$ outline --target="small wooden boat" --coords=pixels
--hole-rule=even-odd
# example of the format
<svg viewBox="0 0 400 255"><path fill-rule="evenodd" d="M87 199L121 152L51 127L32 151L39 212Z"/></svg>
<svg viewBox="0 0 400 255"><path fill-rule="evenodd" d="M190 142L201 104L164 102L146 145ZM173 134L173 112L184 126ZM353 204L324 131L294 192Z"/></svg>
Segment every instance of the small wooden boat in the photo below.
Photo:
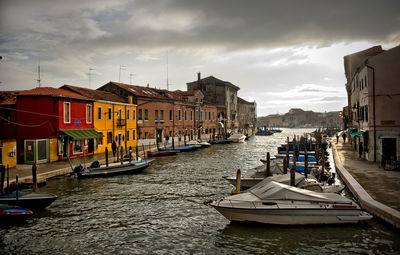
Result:
<svg viewBox="0 0 400 255"><path fill-rule="evenodd" d="M57 196L53 194L46 192L18 192L18 196L17 197L17 193L12 193L0 195L0 204L16 205L19 206L33 210L38 210L43 209L50 205L52 203L57 199Z"/></svg>
<svg viewBox="0 0 400 255"><path fill-rule="evenodd" d="M0 204L0 222L3 223L9 223L20 222L25 220L33 215L33 212L29 209L13 205L4 204Z"/></svg>
<svg viewBox="0 0 400 255"><path fill-rule="evenodd" d="M255 135L262 136L269 136L275 134L269 130L260 130L256 132Z"/></svg>
<svg viewBox="0 0 400 255"><path fill-rule="evenodd" d="M173 155L175 155L180 152L177 150L160 151L153 151L153 152L149 150L148 152L147 150L147 155L150 157L168 156Z"/></svg>
<svg viewBox="0 0 400 255"><path fill-rule="evenodd" d="M111 164L107 167L108 166L89 168L85 169L80 165L76 167L72 173L77 174L78 178L86 178L105 177L124 174L136 173L141 171L145 169L151 165L156 159L152 159L150 160L146 160L132 161L129 163L120 164L122 163L115 163Z"/></svg>

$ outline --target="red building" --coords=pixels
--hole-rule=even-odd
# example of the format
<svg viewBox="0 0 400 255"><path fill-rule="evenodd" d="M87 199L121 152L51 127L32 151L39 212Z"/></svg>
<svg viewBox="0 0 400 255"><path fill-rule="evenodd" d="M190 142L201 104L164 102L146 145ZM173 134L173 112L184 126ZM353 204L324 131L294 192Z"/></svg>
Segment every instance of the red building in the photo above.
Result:
<svg viewBox="0 0 400 255"><path fill-rule="evenodd" d="M18 155L18 160L29 163L38 162L46 162L69 157L74 157L83 155L84 148L86 153L92 153L94 149L94 138L98 138L99 134L93 130L93 100L70 91L48 87L42 87L26 91L20 92L17 97L16 106L17 116L16 120L17 126L16 130Z"/></svg>

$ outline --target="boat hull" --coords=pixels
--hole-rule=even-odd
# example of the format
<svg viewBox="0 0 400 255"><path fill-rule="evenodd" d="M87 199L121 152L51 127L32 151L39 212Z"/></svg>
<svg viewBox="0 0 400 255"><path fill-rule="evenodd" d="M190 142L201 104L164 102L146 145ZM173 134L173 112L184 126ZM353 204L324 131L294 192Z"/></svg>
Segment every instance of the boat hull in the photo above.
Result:
<svg viewBox="0 0 400 255"><path fill-rule="evenodd" d="M2 204L1 206L0 204L0 222L5 224L10 223L20 222L25 220L29 218L33 215L32 211L28 209L16 206Z"/></svg>
<svg viewBox="0 0 400 255"><path fill-rule="evenodd" d="M38 210L43 209L47 207L54 202L57 198L57 196L53 194L45 192L28 192L24 193L19 193L18 200L15 193L2 195L0 197L0 204L5 204L14 205L33 210Z"/></svg>
<svg viewBox="0 0 400 255"><path fill-rule="evenodd" d="M117 164L113 166L96 168L90 169L85 171L81 171L77 172L78 179L79 178L89 178L106 177L118 175L135 173L143 171L145 169L151 165L154 161L154 159L150 160L144 160L143 162L139 163L129 164L119 165Z"/></svg>
<svg viewBox="0 0 400 255"><path fill-rule="evenodd" d="M147 154L148 156L153 157L168 156L175 155L180 152L177 150L169 150L167 151L162 151L154 152L148 151Z"/></svg>
<svg viewBox="0 0 400 255"><path fill-rule="evenodd" d="M253 222L268 224L287 225L300 225L337 224L356 223L363 220L368 220L373 217L369 214L356 209L352 210L346 209L332 209L310 208L281 209L276 206L273 208L255 209L222 207L215 204L211 204L217 211L230 221Z"/></svg>

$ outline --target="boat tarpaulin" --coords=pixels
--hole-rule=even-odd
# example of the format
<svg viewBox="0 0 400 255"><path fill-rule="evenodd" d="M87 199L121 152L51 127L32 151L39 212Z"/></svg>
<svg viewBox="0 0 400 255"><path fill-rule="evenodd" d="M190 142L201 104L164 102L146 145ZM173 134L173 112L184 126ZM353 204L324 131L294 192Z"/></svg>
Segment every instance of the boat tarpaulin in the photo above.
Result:
<svg viewBox="0 0 400 255"><path fill-rule="evenodd" d="M355 136L364 134L364 131L357 131L359 132L354 132L349 135L353 138L355 137Z"/></svg>
<svg viewBox="0 0 400 255"><path fill-rule="evenodd" d="M84 130L62 130L63 133L77 140L81 139L92 138L100 138L104 136L100 133L99 133L92 129L86 129Z"/></svg>

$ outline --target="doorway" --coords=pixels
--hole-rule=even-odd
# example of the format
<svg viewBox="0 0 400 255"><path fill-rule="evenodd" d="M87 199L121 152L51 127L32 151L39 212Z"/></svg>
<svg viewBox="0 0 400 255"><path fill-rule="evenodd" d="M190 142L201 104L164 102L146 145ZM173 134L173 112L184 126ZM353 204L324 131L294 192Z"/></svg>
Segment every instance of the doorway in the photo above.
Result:
<svg viewBox="0 0 400 255"><path fill-rule="evenodd" d="M397 160L396 139L397 138L382 138L382 160L381 160L383 167L388 162Z"/></svg>

